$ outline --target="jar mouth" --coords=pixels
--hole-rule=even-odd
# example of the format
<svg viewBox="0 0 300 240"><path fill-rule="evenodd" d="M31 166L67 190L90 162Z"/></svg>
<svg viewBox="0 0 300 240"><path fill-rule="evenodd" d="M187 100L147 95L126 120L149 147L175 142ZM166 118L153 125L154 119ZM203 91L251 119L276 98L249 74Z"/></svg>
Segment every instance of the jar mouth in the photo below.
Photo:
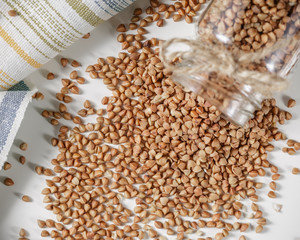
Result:
<svg viewBox="0 0 300 240"><path fill-rule="evenodd" d="M249 85L242 84L239 88L240 92L238 92L234 93L232 97L228 102L226 108L223 109L222 112L225 118L226 119L238 125L243 127L244 126L248 123L248 121L254 117L254 112L261 107L261 103L264 99L263 95L257 92L254 92L253 88Z"/></svg>
<svg viewBox="0 0 300 240"><path fill-rule="evenodd" d="M218 100L209 97L209 95L204 93L211 87L209 83L206 78L199 74L184 75L182 74L174 74L172 77L173 81L178 84L186 90L184 91L190 91L195 93L202 97L209 102L214 105L222 112L224 119L225 119L239 126L243 127L247 124L249 120L253 118L255 110L260 109L261 103L264 99L263 95L258 92L255 92L252 86L244 84L236 83L238 82L233 83L235 92L229 92L229 90L222 89L222 91L226 97L222 102Z"/></svg>

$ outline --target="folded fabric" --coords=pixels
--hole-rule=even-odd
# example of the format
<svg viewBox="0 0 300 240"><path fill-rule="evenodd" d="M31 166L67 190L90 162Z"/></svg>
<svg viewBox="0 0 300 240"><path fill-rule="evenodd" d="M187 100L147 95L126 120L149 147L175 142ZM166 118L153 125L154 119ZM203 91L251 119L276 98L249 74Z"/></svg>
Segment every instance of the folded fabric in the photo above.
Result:
<svg viewBox="0 0 300 240"><path fill-rule="evenodd" d="M0 169L2 167L13 141L25 112L26 106L30 102L32 91L22 80L36 69L40 67L74 42L90 31L103 21L108 19L124 9L136 0L27 0L0 0L0 109ZM16 16L11 16L11 10L15 10Z"/></svg>

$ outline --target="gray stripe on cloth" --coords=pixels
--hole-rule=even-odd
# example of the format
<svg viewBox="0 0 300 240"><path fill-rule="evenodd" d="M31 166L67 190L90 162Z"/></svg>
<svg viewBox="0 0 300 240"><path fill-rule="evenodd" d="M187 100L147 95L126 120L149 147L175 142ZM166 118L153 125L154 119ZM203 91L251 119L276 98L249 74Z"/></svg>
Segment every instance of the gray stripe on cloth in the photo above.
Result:
<svg viewBox="0 0 300 240"><path fill-rule="evenodd" d="M2 102L0 104L0 155L5 145L10 132L16 118L16 116L22 102L23 102L24 98L28 92L29 88L27 87L23 81L14 86L8 91L7 92L3 98Z"/></svg>

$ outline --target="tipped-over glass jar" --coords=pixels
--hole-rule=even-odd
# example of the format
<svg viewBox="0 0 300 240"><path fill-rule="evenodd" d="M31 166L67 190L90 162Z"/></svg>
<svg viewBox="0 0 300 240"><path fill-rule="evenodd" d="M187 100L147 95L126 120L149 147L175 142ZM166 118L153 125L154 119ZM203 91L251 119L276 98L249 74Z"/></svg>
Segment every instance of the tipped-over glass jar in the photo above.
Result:
<svg viewBox="0 0 300 240"><path fill-rule="evenodd" d="M198 40L190 40L193 44L188 44L190 48L186 53L177 55L173 63L173 80L188 90L200 95L218 108L226 118L235 123L242 126L252 117L255 110L261 106L261 101L271 92L282 89L284 82L274 82L279 78L284 80L298 59L300 51L299 37L300 21L300 7L299 0L212 0L201 16L198 25ZM224 49L233 54L231 59L226 60L227 56L224 52ZM199 50L197 44L206 44ZM243 59L238 66L234 63ZM209 57L204 60L202 54ZM210 54L206 54L207 48ZM233 71L238 74L232 75ZM219 54L214 55L214 51ZM262 57L257 53L261 53Z"/></svg>

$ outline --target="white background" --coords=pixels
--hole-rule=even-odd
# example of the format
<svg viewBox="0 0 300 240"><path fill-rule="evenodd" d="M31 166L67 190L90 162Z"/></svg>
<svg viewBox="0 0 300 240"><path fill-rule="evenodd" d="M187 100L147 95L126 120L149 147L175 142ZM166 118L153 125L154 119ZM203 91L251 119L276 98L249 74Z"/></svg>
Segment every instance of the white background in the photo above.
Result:
<svg viewBox="0 0 300 240"><path fill-rule="evenodd" d="M38 176L34 171L35 165L41 165L45 167L51 167L50 160L56 156L57 150L49 144L51 138L56 135L57 130L39 115L43 109L56 110L58 105L55 95L61 88L60 78L66 77L73 70L70 66L63 70L59 63L60 56L78 60L84 66L79 69L80 76L86 77L88 83L80 87L81 91L79 96L75 96L75 103L68 104L69 112L74 113L81 109L84 99L88 99L98 107L103 96L110 94L100 79L94 80L89 78L85 71L87 65L96 63L97 57L116 56L121 49L121 45L116 41L115 27L120 23L127 23L135 6L142 6L146 1L138 1L119 15L102 24L91 33L90 39L81 39L67 50L33 74L29 78L45 96L45 101L33 101L29 106L8 158L13 167L9 170L0 172L0 180L7 176L13 178L15 185L11 187L7 187L0 182L0 240L14 240L18 238L19 229L23 227L30 232L30 239L35 240L41 239L40 234L41 230L37 227L37 219L55 218L53 214L44 209L45 204L42 203L43 197L40 192L46 185L44 176ZM300 167L300 159L299 154L291 156L282 153L280 149L286 145L284 141L274 143L276 150L269 155L269 160L279 167L279 171L282 176L278 182L277 199L271 199L266 196L269 190L267 185L270 181L270 173L260 180L265 183L263 189L259 191L259 203L269 223L261 234L255 234L253 230L248 230L244 235L250 240L300 240L300 175L296 176L291 174L292 167ZM175 37L194 37L195 25L188 25L184 22L174 23L169 19L164 28L157 28L154 23L146 37L158 37L164 39ZM283 102L287 95L292 97L300 103L300 83L299 79L300 67L298 65L291 76L291 84L290 89L276 97L280 107L286 108ZM283 126L278 126L290 138L300 140L300 104L290 110L293 115L293 119ZM59 77L52 81L45 80L45 76L48 71L54 72ZM19 198L23 193L33 197L33 202L25 203ZM23 141L27 142L29 146L26 152L21 152L18 146ZM273 208L274 203L283 204L282 213L275 212ZM26 165L21 165L17 160L22 153L27 157ZM225 239L237 240L240 234L231 235ZM194 235L193 239L197 239ZM170 237L167 239L175 239Z"/></svg>

